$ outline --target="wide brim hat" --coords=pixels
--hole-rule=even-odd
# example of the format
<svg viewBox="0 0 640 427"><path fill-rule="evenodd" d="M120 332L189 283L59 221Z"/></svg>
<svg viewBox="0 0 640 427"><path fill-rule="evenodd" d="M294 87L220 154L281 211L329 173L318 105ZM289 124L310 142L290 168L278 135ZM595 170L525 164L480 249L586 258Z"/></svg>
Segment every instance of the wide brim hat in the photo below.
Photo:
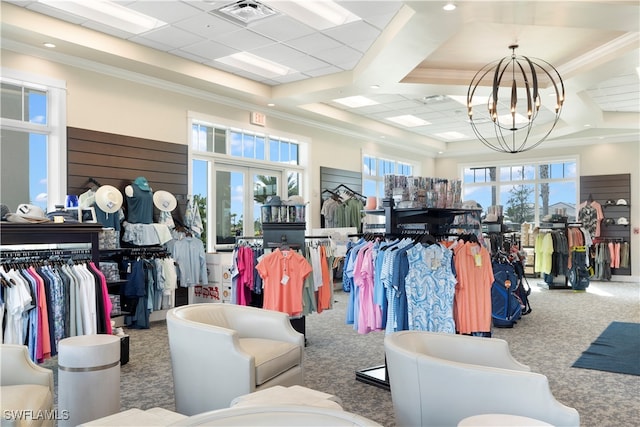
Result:
<svg viewBox="0 0 640 427"><path fill-rule="evenodd" d="M7 221L11 222L24 223L28 223L49 222L51 221L47 218L43 209L37 206L29 204L20 204L17 209L15 213L9 213L5 216Z"/></svg>
<svg viewBox="0 0 640 427"><path fill-rule="evenodd" d="M99 187L95 195L95 203L100 209L106 213L113 213L117 211L122 207L123 201L123 197L121 192L116 188L110 185L104 185Z"/></svg>
<svg viewBox="0 0 640 427"><path fill-rule="evenodd" d="M174 195L167 191L162 190L154 191L153 198L153 203L160 211L169 212L173 211L177 206L177 201Z"/></svg>

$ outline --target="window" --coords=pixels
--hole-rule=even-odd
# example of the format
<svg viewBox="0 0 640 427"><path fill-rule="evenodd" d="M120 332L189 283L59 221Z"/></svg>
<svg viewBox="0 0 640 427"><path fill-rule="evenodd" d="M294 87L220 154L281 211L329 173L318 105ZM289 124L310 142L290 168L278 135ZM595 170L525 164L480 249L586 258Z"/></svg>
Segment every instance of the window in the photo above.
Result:
<svg viewBox="0 0 640 427"><path fill-rule="evenodd" d="M371 156L363 155L363 191L365 196L375 196L379 199L384 198L384 176L389 174L398 175L413 176L414 166L407 162L378 158Z"/></svg>
<svg viewBox="0 0 640 427"><path fill-rule="evenodd" d="M66 152L66 125L65 121L66 105L65 83L43 77L30 75L27 80L21 73L6 69L2 69L0 105L2 128L0 134L1 141L0 154L2 175L0 192L3 201L13 212L19 204L28 203L39 206L46 211L53 210L55 204L63 204L65 199L66 179L66 163L64 159Z"/></svg>
<svg viewBox="0 0 640 427"><path fill-rule="evenodd" d="M526 222L540 223L546 216L565 211L570 220L575 220L577 199L577 162L573 159L564 160L539 162L528 162L522 165L471 166L462 168L464 200L475 200L485 209L492 205L503 205L504 221L519 224Z"/></svg>
<svg viewBox="0 0 640 427"><path fill-rule="evenodd" d="M206 236L202 236L207 251L216 248L222 249L235 243L236 236L261 236L261 207L270 196L278 195L284 200L294 195L302 195L302 186L304 178L304 170L300 165L300 143L294 139L246 130L240 128L216 124L193 118L191 135L192 177L192 189L194 200L198 201L203 222L208 224Z"/></svg>

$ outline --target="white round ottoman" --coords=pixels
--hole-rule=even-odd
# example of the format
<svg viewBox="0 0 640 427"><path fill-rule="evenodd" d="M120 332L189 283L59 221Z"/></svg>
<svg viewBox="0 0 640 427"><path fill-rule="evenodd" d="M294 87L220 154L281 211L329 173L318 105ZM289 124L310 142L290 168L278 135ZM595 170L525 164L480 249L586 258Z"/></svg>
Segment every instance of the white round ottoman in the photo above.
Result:
<svg viewBox="0 0 640 427"><path fill-rule="evenodd" d="M70 337L60 340L58 346L58 410L62 415L58 426L75 426L79 424L116 413L120 411L120 338L116 336L103 334Z"/></svg>

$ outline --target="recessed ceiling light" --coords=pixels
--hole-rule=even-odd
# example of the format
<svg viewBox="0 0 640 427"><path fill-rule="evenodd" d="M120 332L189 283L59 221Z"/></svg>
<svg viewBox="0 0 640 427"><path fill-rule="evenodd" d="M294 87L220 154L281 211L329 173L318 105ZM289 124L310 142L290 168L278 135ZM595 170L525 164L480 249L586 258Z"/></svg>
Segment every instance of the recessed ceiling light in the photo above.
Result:
<svg viewBox="0 0 640 427"><path fill-rule="evenodd" d="M48 48L54 48L57 46L53 43L49 42L47 42L43 43L44 46Z"/></svg>
<svg viewBox="0 0 640 427"><path fill-rule="evenodd" d="M457 140L469 138L467 136L459 132L453 131L449 131L447 132L437 133L433 136L443 139L450 140Z"/></svg>
<svg viewBox="0 0 640 427"><path fill-rule="evenodd" d="M380 103L363 96L352 96L343 98L335 99L333 101L341 104L351 108L357 108L367 106L376 105Z"/></svg>
<svg viewBox="0 0 640 427"><path fill-rule="evenodd" d="M77 16L92 20L111 27L135 34L139 34L166 25L167 23L155 18L141 13L111 1L104 0L100 1L92 1L80 0L70 1L48 0L37 0L41 3Z"/></svg>
<svg viewBox="0 0 640 427"><path fill-rule="evenodd" d="M443 10L448 11L452 11L456 9L456 5L453 2L449 2L443 6Z"/></svg>
<svg viewBox="0 0 640 427"><path fill-rule="evenodd" d="M272 107L276 106L275 105L274 103L268 103L267 106Z"/></svg>
<svg viewBox="0 0 640 427"><path fill-rule="evenodd" d="M389 117L385 119L407 127L417 127L419 126L430 125L431 123L420 118L412 115L403 115L399 116Z"/></svg>
<svg viewBox="0 0 640 427"><path fill-rule="evenodd" d="M295 71L285 66L250 53L246 52L239 52L214 60L222 63L268 78L278 77L293 73Z"/></svg>
<svg viewBox="0 0 640 427"><path fill-rule="evenodd" d="M318 30L323 30L334 27L361 20L361 18L335 2L330 0L316 1L304 0L306 1L290 1L262 0L266 3L270 4L276 9L285 14Z"/></svg>

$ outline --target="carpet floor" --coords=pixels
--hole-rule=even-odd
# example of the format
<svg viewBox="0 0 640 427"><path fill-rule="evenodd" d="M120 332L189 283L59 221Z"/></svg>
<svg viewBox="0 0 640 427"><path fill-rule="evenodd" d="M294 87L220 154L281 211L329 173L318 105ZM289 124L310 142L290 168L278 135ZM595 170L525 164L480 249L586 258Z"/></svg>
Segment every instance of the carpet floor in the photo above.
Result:
<svg viewBox="0 0 640 427"><path fill-rule="evenodd" d="M493 329L493 336L507 340L514 358L530 366L532 370L548 377L551 390L557 400L579 411L583 427L601 427L640 426L640 377L597 370L572 368L572 364L612 321L640 323L640 283L592 282L585 293L561 289L550 290L538 286L530 279L532 292L529 298L533 311L524 317L511 329ZM355 380L355 371L384 364L383 333L358 334L345 320L348 295L338 290L334 296L334 308L319 314L312 314L306 318L306 333L308 344L305 350L305 385L310 388L336 395L341 399L344 409L373 420L388 427L396 426L390 391ZM171 368L165 321L152 322L150 330L126 330L130 337L130 361L121 368L121 409L161 407L175 411ZM53 357L43 365L53 368L57 385L57 360ZM513 405L527 405L518 400L517 391L513 391Z"/></svg>

